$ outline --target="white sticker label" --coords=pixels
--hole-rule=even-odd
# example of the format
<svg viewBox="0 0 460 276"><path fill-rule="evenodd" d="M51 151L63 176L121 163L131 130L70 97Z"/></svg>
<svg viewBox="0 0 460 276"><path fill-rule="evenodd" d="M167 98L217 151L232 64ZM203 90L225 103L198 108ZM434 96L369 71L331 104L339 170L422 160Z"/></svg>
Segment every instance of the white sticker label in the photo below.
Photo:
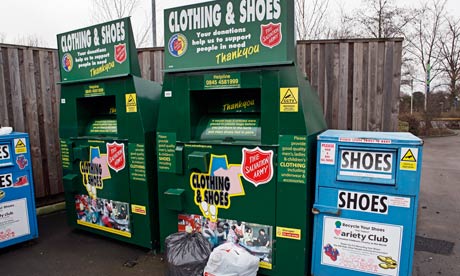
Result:
<svg viewBox="0 0 460 276"><path fill-rule="evenodd" d="M30 234L30 230L28 214L27 207L27 200L25 198L11 201L0 204L0 243L9 240Z"/></svg>
<svg viewBox="0 0 460 276"><path fill-rule="evenodd" d="M397 197L392 196L388 197L388 205L391 206L407 208L410 208L411 204L411 198L401 197Z"/></svg>
<svg viewBox="0 0 460 276"><path fill-rule="evenodd" d="M334 143L321 143L320 158L320 164L324 164L333 165L335 164L335 158L336 144Z"/></svg>
<svg viewBox="0 0 460 276"><path fill-rule="evenodd" d="M400 267L400 261L403 226L370 222L332 217L325 216L323 224L323 235L321 253L321 264L336 267L363 272L375 275L383 275L394 276L399 275Z"/></svg>
<svg viewBox="0 0 460 276"><path fill-rule="evenodd" d="M64 98L61 99L61 104L66 104L66 99Z"/></svg>
<svg viewBox="0 0 460 276"><path fill-rule="evenodd" d="M383 139L362 138L354 138L340 137L339 140L341 142L359 143L378 144L391 144L392 142L391 140Z"/></svg>
<svg viewBox="0 0 460 276"><path fill-rule="evenodd" d="M165 91L164 93L164 97L169 98L167 97L172 97L172 91Z"/></svg>
<svg viewBox="0 0 460 276"><path fill-rule="evenodd" d="M339 190L338 195L337 203L337 207L341 209L351 210L364 212L382 214L388 214L388 196L384 195L373 194L345 191Z"/></svg>

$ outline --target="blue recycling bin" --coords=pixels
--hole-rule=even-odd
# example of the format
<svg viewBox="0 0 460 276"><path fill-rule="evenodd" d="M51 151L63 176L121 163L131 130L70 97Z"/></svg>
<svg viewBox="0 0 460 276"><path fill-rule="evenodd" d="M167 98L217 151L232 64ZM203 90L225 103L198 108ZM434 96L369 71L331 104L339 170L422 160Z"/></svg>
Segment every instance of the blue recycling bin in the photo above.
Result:
<svg viewBox="0 0 460 276"><path fill-rule="evenodd" d="M13 132L7 135L0 135L0 249L8 246L38 237L37 221L35 205L31 155L30 154L29 139L26 133Z"/></svg>
<svg viewBox="0 0 460 276"><path fill-rule="evenodd" d="M329 130L318 136L316 189L313 209L314 217L314 228L312 260L312 275L318 276L325 275L354 275L411 275L416 229L416 220L422 162L422 149L423 141L410 133L391 133Z"/></svg>

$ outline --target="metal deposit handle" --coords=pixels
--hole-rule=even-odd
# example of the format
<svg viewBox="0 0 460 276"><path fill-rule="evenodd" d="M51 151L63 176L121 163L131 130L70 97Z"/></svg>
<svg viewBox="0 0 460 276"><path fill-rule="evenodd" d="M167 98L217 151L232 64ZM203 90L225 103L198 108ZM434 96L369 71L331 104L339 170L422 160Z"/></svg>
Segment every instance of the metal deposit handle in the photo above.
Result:
<svg viewBox="0 0 460 276"><path fill-rule="evenodd" d="M315 204L314 205L311 211L314 215L318 215L321 213L332 214L330 215L340 216L341 214L341 209L340 209L336 207L327 206L323 205Z"/></svg>

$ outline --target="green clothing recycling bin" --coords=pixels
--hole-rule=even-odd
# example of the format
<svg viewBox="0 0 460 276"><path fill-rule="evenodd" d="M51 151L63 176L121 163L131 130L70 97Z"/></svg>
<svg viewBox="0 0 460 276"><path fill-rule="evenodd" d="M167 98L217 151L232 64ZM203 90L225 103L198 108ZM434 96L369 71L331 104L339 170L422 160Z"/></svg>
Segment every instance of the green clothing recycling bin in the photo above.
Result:
<svg viewBox="0 0 460 276"><path fill-rule="evenodd" d="M65 196L69 224L77 228L82 229L151 249L158 244L158 230L156 184L155 134L161 89L161 85L140 78L140 70L129 17L58 35L61 82L60 117L60 140Z"/></svg>
<svg viewBox="0 0 460 276"><path fill-rule="evenodd" d="M257 1L259 8L246 6L247 1L216 1L165 10L165 73L157 134L160 240L177 231L199 231L215 246L230 239L260 258L260 273L267 275L303 275L309 271L312 218L311 213L315 164L316 136L327 128L318 97L295 65L294 26L294 1Z"/></svg>

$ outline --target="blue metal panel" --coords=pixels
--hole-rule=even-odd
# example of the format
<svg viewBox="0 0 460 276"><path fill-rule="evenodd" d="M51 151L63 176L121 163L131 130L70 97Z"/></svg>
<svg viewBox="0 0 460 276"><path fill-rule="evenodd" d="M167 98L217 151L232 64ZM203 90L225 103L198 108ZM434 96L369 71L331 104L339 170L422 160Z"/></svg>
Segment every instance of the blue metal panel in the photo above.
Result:
<svg viewBox="0 0 460 276"><path fill-rule="evenodd" d="M0 248L1 248L38 237L38 232L35 203L33 180L29 142L28 134L22 133L11 133L13 134L0 136L0 151L3 145L3 154L0 154Z"/></svg>
<svg viewBox="0 0 460 276"><path fill-rule="evenodd" d="M315 216L312 261L312 275L411 275L421 170L422 150L422 140L408 133L394 133L362 132L329 130L318 136L317 172L314 211Z"/></svg>

